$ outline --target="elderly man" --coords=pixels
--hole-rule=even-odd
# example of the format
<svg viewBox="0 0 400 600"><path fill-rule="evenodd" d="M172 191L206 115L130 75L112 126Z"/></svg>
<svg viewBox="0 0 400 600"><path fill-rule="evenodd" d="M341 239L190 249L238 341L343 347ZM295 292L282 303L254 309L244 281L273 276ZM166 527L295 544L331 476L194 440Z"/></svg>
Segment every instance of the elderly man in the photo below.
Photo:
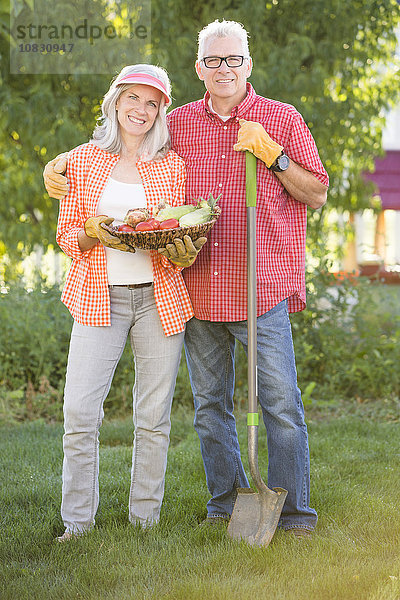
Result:
<svg viewBox="0 0 400 600"><path fill-rule="evenodd" d="M307 206L318 210L326 201L328 177L322 164L313 138L302 117L292 106L259 96L248 82L252 67L246 32L240 24L232 21L215 21L200 31L196 73L207 89L204 99L173 109L168 118L173 148L185 161L187 169L187 202L202 196L221 194L222 215L193 266L185 270L185 279L196 315L186 324L185 349L195 405L195 427L199 437L210 498L206 522L211 524L228 521L233 509L238 487L248 487L248 481L242 464L233 410L235 340L247 348L247 321L245 155L242 150L250 150L257 158L257 297L258 393L268 440L268 485L288 490L279 526L299 537L307 535L316 527L317 513L309 504L309 458L308 437L300 391L298 387L290 322L288 314L305 308L305 246ZM46 167L45 182L50 195L57 197L65 193L65 180L53 172L56 159ZM61 161L58 171L64 171L65 161Z"/></svg>

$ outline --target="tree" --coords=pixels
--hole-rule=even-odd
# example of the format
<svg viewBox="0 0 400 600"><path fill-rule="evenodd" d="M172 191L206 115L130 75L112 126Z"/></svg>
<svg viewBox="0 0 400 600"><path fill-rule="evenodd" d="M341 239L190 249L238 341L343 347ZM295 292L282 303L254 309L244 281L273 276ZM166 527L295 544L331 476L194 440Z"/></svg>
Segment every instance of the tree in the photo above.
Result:
<svg viewBox="0 0 400 600"><path fill-rule="evenodd" d="M9 63L10 45L14 43L10 36L8 16L3 8L0 13L2 27L0 37L1 82L0 99L2 109L0 117L0 166L2 174L0 213L1 226L0 243L0 255L5 252L12 256L20 257L31 250L34 244L40 244L45 247L55 244L55 233L58 210L58 203L48 197L43 185L42 172L47 161L63 150L69 149L88 140L94 127L99 111L99 102L118 68L109 75L92 75L10 74ZM74 11L85 2L82 14L89 15L96 9L100 13L104 8L104 1L97 0L72 0L65 3L67 11ZM21 11L32 8L33 0L23 2L13 2L14 10ZM1 0L1 8L5 0Z"/></svg>
<svg viewBox="0 0 400 600"><path fill-rule="evenodd" d="M327 206L321 211L309 213L310 233L315 243L321 234L325 216L331 208L354 211L370 206L372 185L364 182L362 173L373 168L374 158L382 153L381 136L385 121L385 111L400 99L400 68L395 56L396 42L395 31L399 24L399 3L395 0L352 0L346 3L339 0L269 0L265 2L238 1L210 2L189 6L182 0L173 0L168 3L168 10L156 6L157 25L152 32L161 64L165 65L173 77L175 93L181 103L204 93L201 82L188 80L187 74L192 68L196 50L196 34L199 28L218 17L242 22L250 34L250 51L254 60L253 72L250 80L259 94L293 104L300 111L311 129L330 177L330 188Z"/></svg>
<svg viewBox="0 0 400 600"><path fill-rule="evenodd" d="M372 166L374 157L381 153L381 137L385 110L400 97L400 68L394 56L396 42L395 29L399 22L399 6L396 0L352 0L349 4L338 0L211 0L195 4L180 0L152 0L152 56L147 59L166 67L171 77L176 106L202 96L205 89L194 73L197 31L211 20L224 18L241 21L250 33L250 49L255 63L251 80L258 93L293 104L303 115L312 131L331 179L328 207L357 210L369 204L369 191L360 174ZM0 165L2 176L0 212L2 252L21 254L29 251L34 243L53 244L58 204L44 193L41 174L45 163L57 153L87 140L94 126L100 100L114 73L108 76L10 75L8 67L8 47L6 10L0 10L3 25L0 36L1 81L0 101L3 108L0 118ZM115 72L130 60L121 56ZM314 224L320 225L321 212L313 213ZM125 4L116 2L122 15ZM100 8L102 0L93 0Z"/></svg>

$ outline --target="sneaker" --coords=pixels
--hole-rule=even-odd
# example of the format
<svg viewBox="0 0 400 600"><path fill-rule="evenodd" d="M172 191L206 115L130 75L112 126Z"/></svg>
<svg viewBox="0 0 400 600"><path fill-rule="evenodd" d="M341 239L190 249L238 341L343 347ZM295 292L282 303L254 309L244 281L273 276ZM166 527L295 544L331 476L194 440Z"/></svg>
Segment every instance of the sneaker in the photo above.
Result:
<svg viewBox="0 0 400 600"><path fill-rule="evenodd" d="M75 538L84 534L84 532L78 532L72 533L65 531L63 535L56 538L56 541L60 543L62 543L70 541Z"/></svg>

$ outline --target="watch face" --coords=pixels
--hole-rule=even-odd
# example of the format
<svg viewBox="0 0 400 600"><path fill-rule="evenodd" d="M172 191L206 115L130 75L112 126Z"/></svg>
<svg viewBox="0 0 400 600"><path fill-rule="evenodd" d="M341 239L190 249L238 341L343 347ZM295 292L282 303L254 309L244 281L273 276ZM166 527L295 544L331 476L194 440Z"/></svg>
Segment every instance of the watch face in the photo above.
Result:
<svg viewBox="0 0 400 600"><path fill-rule="evenodd" d="M289 159L287 155L283 154L278 159L278 165L277 165L280 171L282 171L286 170L289 166Z"/></svg>

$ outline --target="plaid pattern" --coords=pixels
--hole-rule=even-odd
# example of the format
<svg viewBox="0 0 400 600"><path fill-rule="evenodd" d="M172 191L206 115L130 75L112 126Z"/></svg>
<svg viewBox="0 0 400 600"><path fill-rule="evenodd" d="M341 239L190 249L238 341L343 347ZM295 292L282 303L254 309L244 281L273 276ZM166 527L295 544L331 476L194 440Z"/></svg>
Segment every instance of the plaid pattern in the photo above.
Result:
<svg viewBox="0 0 400 600"><path fill-rule="evenodd" d="M193 266L185 270L184 276L197 318L214 321L238 321L247 319L247 277L245 173L245 153L233 151L239 128L239 118L260 122L275 141L282 145L290 158L316 176L324 185L328 185L328 176L320 160L314 140L302 117L293 106L259 96L248 82L246 99L232 110L231 118L224 122L208 108L208 91L203 99L177 108L168 115L173 148L185 161L187 173L186 194L187 203L201 197L223 195L218 203L222 209L221 216L210 233L208 241ZM307 206L290 197L278 179L261 161L257 161L257 259L258 315L263 314L284 299L289 298L289 311L294 312L305 308L305 249Z"/></svg>
<svg viewBox="0 0 400 600"><path fill-rule="evenodd" d="M73 259L62 294L62 300L78 323L91 326L111 326L110 313L110 304L104 247L97 243L90 251L80 252L77 236L88 217L95 216L98 202L114 167L119 159L119 155L108 153L89 143L75 148L69 153L67 172L70 187L68 195L61 201L57 232L57 242L65 253ZM154 291L157 307L165 335L170 335L184 331L185 322L193 316L193 311L189 296L181 273L182 269L175 266L155 251L150 251L151 255L154 279ZM172 205L184 204L185 194L185 167L183 161L171 150L161 162L146 162L138 161L137 165L145 191L149 211L154 209L162 199Z"/></svg>

